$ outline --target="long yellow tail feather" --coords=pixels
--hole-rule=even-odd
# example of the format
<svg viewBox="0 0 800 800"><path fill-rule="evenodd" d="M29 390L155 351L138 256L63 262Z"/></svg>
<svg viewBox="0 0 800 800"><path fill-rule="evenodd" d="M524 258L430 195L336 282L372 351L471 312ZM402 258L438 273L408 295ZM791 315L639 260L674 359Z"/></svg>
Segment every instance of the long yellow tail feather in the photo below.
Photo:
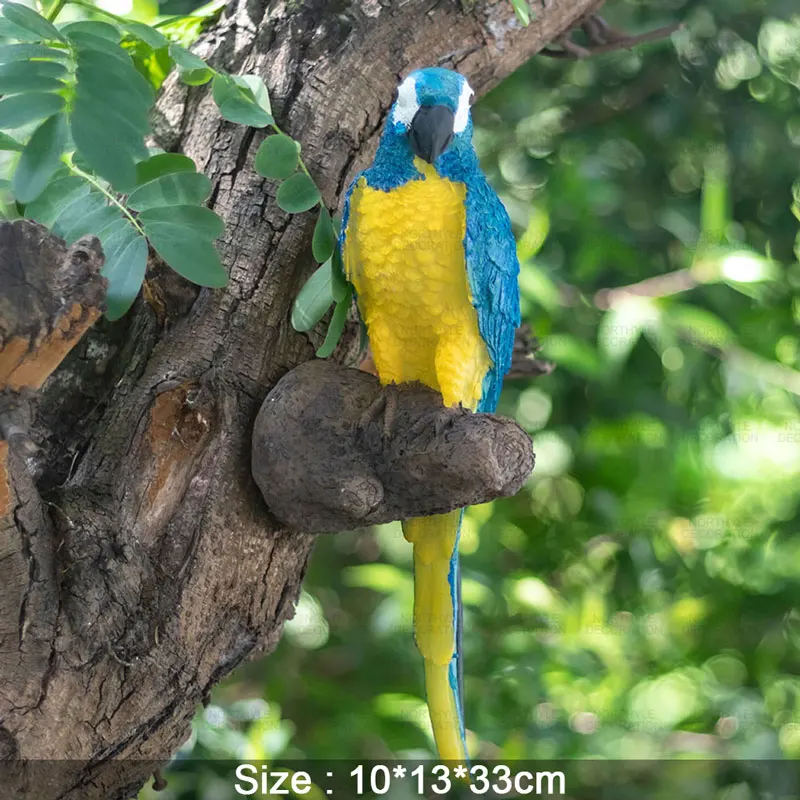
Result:
<svg viewBox="0 0 800 800"><path fill-rule="evenodd" d="M413 519L403 523L404 536L413 544L415 600L414 609L414 628L416 643L424 659L426 688L430 716L439 755L442 759L465 760L466 756L457 697L458 688L451 676L451 663L456 654L456 627L455 588L451 583L451 562L457 543L461 514L458 510L447 514Z"/></svg>

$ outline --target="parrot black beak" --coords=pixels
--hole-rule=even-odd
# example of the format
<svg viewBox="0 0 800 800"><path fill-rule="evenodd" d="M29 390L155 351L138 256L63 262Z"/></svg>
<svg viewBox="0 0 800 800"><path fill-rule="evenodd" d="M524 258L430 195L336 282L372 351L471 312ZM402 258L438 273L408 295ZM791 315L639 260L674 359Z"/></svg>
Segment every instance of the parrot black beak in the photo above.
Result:
<svg viewBox="0 0 800 800"><path fill-rule="evenodd" d="M454 133L454 112L441 104L431 106L422 106L416 113L411 123L408 135L412 149L416 155L431 164L445 151L452 141Z"/></svg>

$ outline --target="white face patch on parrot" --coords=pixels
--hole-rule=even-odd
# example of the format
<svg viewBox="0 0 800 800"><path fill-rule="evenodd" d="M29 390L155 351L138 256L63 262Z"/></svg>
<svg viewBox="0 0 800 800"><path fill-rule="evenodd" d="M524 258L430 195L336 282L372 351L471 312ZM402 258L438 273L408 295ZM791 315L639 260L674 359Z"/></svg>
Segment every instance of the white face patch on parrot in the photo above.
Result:
<svg viewBox="0 0 800 800"><path fill-rule="evenodd" d="M459 99L454 121L454 133L458 134L465 130L469 121L470 99L474 92L468 83L465 78L462 83Z"/></svg>
<svg viewBox="0 0 800 800"><path fill-rule="evenodd" d="M408 128L420 107L417 97L416 88L416 81L414 76L410 75L400 84L393 117L394 124L401 124Z"/></svg>

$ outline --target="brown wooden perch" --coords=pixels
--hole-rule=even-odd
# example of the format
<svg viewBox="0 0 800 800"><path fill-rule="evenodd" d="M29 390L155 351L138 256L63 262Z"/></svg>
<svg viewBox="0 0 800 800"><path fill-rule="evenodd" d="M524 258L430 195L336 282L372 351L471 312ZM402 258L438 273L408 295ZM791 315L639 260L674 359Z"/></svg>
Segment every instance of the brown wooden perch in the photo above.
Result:
<svg viewBox="0 0 800 800"><path fill-rule="evenodd" d="M442 407L441 395L417 383L383 389L375 376L322 361L310 361L287 374L267 396L255 422L252 455L253 474L271 511L284 523L296 529L319 533L341 531L418 516L436 514L516 493L533 469L534 459L530 438L515 422L498 416ZM394 416L389 437L385 436L382 414L365 422L365 415L382 393L393 393Z"/></svg>

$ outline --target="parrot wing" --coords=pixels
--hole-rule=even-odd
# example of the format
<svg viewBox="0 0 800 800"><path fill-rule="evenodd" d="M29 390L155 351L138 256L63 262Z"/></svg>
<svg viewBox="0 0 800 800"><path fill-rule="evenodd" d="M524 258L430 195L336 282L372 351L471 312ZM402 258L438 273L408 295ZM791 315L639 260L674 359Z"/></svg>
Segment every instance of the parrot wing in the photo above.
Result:
<svg viewBox="0 0 800 800"><path fill-rule="evenodd" d="M516 245L509 217L501 201L481 173L467 183L465 252L468 278L472 295L472 301L478 315L479 330L494 364L484 380L483 394L478 411L495 411L502 385L503 377L510 367L516 329L520 323L520 309L518 284L519 264L516 252Z"/></svg>

